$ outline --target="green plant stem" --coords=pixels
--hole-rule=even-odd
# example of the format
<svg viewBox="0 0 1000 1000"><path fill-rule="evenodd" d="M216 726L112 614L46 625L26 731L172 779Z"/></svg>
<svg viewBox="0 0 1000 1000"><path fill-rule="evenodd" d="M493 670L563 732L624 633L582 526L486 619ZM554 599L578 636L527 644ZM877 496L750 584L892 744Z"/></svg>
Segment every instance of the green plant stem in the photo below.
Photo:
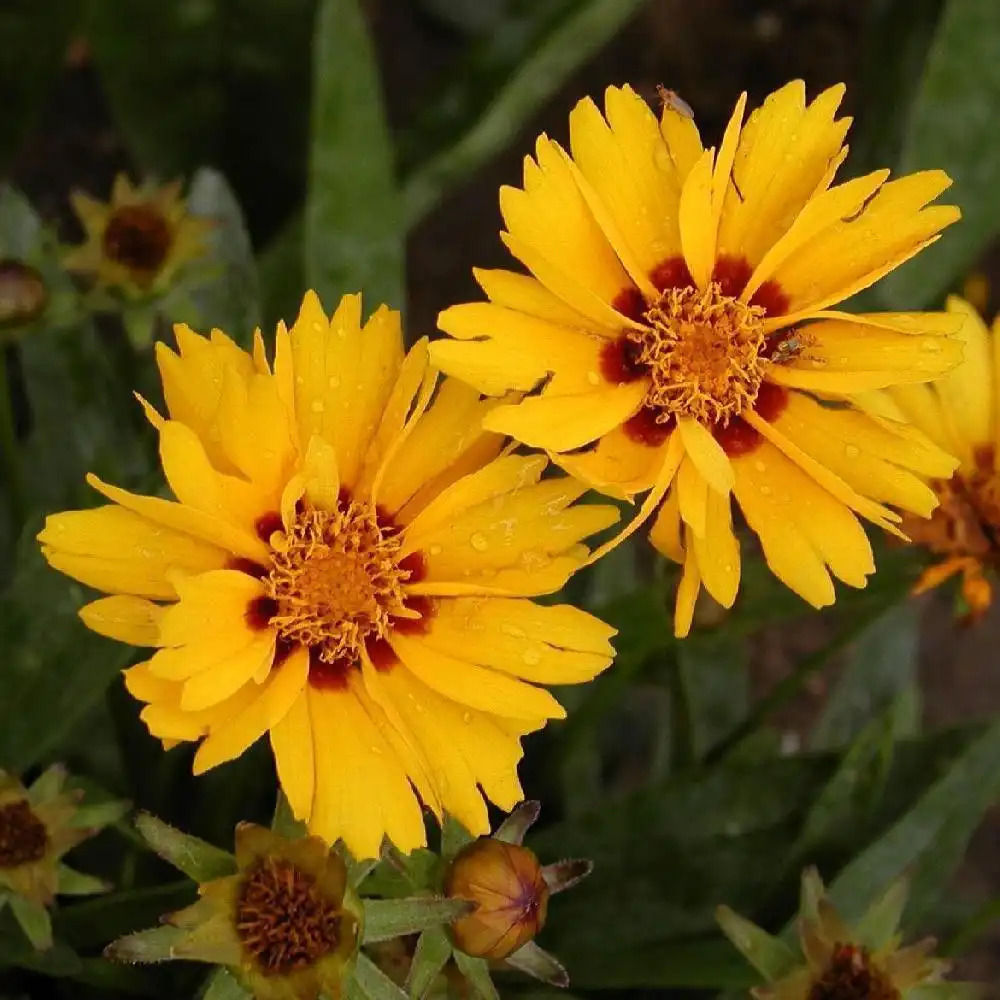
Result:
<svg viewBox="0 0 1000 1000"><path fill-rule="evenodd" d="M758 702L746 718L728 734L721 739L705 753L704 764L713 764L725 758L738 747L741 742L759 727L776 711L783 707L796 696L810 677L824 667L832 656L850 644L874 621L880 616L898 595L893 594L881 601L848 625L829 643L822 649L802 659L791 673L776 684L767 695Z"/></svg>
<svg viewBox="0 0 1000 1000"><path fill-rule="evenodd" d="M7 349L0 344L0 466L7 491L9 514L13 540L18 539L26 514L25 498L21 476L7 361Z"/></svg>
<svg viewBox="0 0 1000 1000"><path fill-rule="evenodd" d="M691 766L696 760L693 714L690 688L680 662L676 662L670 673L670 724L671 768L677 770Z"/></svg>

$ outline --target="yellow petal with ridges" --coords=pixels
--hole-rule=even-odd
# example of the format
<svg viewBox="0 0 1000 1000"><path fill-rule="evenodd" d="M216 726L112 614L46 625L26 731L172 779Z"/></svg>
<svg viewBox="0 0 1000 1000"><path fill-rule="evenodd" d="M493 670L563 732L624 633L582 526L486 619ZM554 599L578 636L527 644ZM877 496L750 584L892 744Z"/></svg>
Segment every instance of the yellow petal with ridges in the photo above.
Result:
<svg viewBox="0 0 1000 1000"><path fill-rule="evenodd" d="M646 379L621 385L605 385L590 392L571 395L556 395L543 392L539 397L529 397L514 405L501 405L490 411L484 421L484 428L508 435L529 446L557 452L569 451L586 445L621 425L640 408L647 392Z"/></svg>
<svg viewBox="0 0 1000 1000"><path fill-rule="evenodd" d="M715 235L712 225L713 158L714 150L710 149L704 152L687 177L681 193L679 209L680 232L684 258L691 274L699 288L706 288L713 272L716 252Z"/></svg>
<svg viewBox="0 0 1000 1000"><path fill-rule="evenodd" d="M79 615L88 628L102 635L137 646L153 647L158 645L160 620L164 609L151 601L129 595L118 595L93 601L80 608Z"/></svg>
<svg viewBox="0 0 1000 1000"><path fill-rule="evenodd" d="M675 600L674 627L674 635L678 638L684 638L689 635L693 619L695 607L700 590L701 582L697 560L692 546L689 546L685 557L682 574L678 587Z"/></svg>
<svg viewBox="0 0 1000 1000"><path fill-rule="evenodd" d="M198 573L223 566L229 557L222 549L184 533L166 528L122 507L110 505L91 510L71 511L50 515L38 537L43 554L50 565L85 584L106 592L158 599L173 599L176 595L170 573Z"/></svg>
<svg viewBox="0 0 1000 1000"><path fill-rule="evenodd" d="M514 679L500 672L443 654L427 645L421 636L403 636L397 632L390 634L389 641L405 667L424 683L446 697L471 708L516 719L565 718L566 712L548 691Z"/></svg>
<svg viewBox="0 0 1000 1000"><path fill-rule="evenodd" d="M473 276L491 302L501 307L529 315L558 326L607 335L605 324L597 324L549 290L537 278L503 269L473 268Z"/></svg>
<svg viewBox="0 0 1000 1000"><path fill-rule="evenodd" d="M308 692L303 690L284 717L271 728L269 735L280 785L295 818L308 823L311 816L315 783L315 765Z"/></svg>
<svg viewBox="0 0 1000 1000"><path fill-rule="evenodd" d="M260 633L246 646L231 656L219 661L209 670L202 671L185 681L181 693L180 706L183 710L195 712L212 707L232 696L244 685L252 683L256 675L263 670L265 678L274 659L275 634L267 630Z"/></svg>
<svg viewBox="0 0 1000 1000"><path fill-rule="evenodd" d="M634 441L619 427L600 437L595 444L585 450L561 454L556 459L565 471L606 495L629 500L636 494L651 489L662 466L667 445L653 447Z"/></svg>
<svg viewBox="0 0 1000 1000"><path fill-rule="evenodd" d="M733 482L732 468L727 455L711 433L697 420L682 417L678 421L678 428L687 455L702 477L713 491L725 495L731 490Z"/></svg>
<svg viewBox="0 0 1000 1000"><path fill-rule="evenodd" d="M729 495L708 490L705 530L704 535L700 537L693 532L688 532L688 543L693 550L701 583L713 598L726 609L733 605L739 588L741 572L740 547L733 530Z"/></svg>

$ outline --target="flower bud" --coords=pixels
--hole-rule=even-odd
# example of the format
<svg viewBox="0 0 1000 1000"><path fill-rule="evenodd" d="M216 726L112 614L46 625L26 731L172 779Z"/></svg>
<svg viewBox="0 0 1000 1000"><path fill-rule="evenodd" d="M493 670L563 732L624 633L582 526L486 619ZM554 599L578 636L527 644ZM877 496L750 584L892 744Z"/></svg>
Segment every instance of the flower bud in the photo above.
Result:
<svg viewBox="0 0 1000 1000"><path fill-rule="evenodd" d="M536 855L526 847L482 836L462 850L453 861L446 878L445 891L448 896L469 899L477 904L476 910L450 925L455 946L470 956L497 960L505 958L532 940L545 924L550 891Z"/></svg>
<svg viewBox="0 0 1000 1000"><path fill-rule="evenodd" d="M36 269L18 260L10 258L1 258L0 263L0 328L19 326L35 320L43 313L48 301L48 293L42 276Z"/></svg>

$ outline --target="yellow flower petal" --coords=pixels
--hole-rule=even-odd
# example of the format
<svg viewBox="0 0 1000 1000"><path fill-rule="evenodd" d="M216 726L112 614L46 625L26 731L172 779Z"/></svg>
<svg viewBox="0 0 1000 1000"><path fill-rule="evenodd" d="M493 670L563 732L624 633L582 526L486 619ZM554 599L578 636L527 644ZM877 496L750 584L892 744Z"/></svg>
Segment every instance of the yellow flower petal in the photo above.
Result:
<svg viewBox="0 0 1000 1000"><path fill-rule="evenodd" d="M647 276L662 260L680 254L680 234L678 216L681 183L655 117L647 104L629 87L608 87L605 93L606 120L590 98L579 102L569 116L572 155L585 179L610 215L643 276Z"/></svg>
<svg viewBox="0 0 1000 1000"><path fill-rule="evenodd" d="M599 438L595 445L583 450L564 453L557 457L560 465L570 474L609 496L631 499L635 494L650 489L656 480L657 473L662 466L667 445L652 447L636 442L620 429L615 429Z"/></svg>
<svg viewBox="0 0 1000 1000"><path fill-rule="evenodd" d="M304 689L284 717L270 730L270 740L280 784L295 818L307 823L312 816L315 782L315 770L314 747L309 706L311 695Z"/></svg>
<svg viewBox="0 0 1000 1000"><path fill-rule="evenodd" d="M530 446L562 453L584 446L620 426L640 408L646 392L645 382L641 380L621 385L606 385L590 392L572 395L557 395L544 392L539 397L529 397L514 405L501 405L492 410L484 419L486 429L509 435Z"/></svg>
<svg viewBox="0 0 1000 1000"><path fill-rule="evenodd" d="M197 775L240 755L262 736L281 721L291 708L305 686L309 667L309 659L307 650L298 649L254 691L252 700L239 711L209 729L209 733L198 748L193 763L193 771Z"/></svg>
<svg viewBox="0 0 1000 1000"><path fill-rule="evenodd" d="M210 670L204 670L185 681L181 693L180 704L181 710L194 712L214 706L230 697L246 684L251 684L260 671L267 675L274 656L275 636L269 629L259 634L246 646L229 657L214 664Z"/></svg>
<svg viewBox="0 0 1000 1000"><path fill-rule="evenodd" d="M693 548L689 548L684 561L682 576L678 586L675 602L674 627L674 633L677 638L685 638L690 632L694 611L701 584L697 560L694 553Z"/></svg>
<svg viewBox="0 0 1000 1000"><path fill-rule="evenodd" d="M712 227L713 211L712 206L713 184L713 150L706 150L692 169L684 183L680 199L679 211L680 229L683 254L689 270L699 288L707 287L714 268L716 248L714 231Z"/></svg>
<svg viewBox="0 0 1000 1000"><path fill-rule="evenodd" d="M732 468L727 455L711 433L698 421L687 418L683 418L678 421L678 428L687 456L712 490L725 496L731 490L733 482Z"/></svg>
<svg viewBox="0 0 1000 1000"><path fill-rule="evenodd" d="M228 555L221 549L188 534L158 525L134 512L115 506L105 506L93 510L71 511L49 516L39 537L43 554L52 567L92 587L113 594L127 594L156 599L172 599L177 595L169 573L196 573L224 566Z"/></svg>
<svg viewBox="0 0 1000 1000"><path fill-rule="evenodd" d="M705 588L718 603L727 609L733 605L739 588L741 568L739 543L733 531L729 495L710 490L707 494L707 504L704 534L699 536L692 531L688 533L688 544L693 550L700 579Z"/></svg>
<svg viewBox="0 0 1000 1000"><path fill-rule="evenodd" d="M491 302L499 306L532 316L557 325L607 336L608 331L604 323L595 323L584 314L574 309L534 277L501 269L473 268L473 275Z"/></svg>
<svg viewBox="0 0 1000 1000"><path fill-rule="evenodd" d="M119 595L92 601L80 609L80 617L89 628L102 635L137 646L158 646L160 620L163 611L162 607L147 600L129 595Z"/></svg>
<svg viewBox="0 0 1000 1000"><path fill-rule="evenodd" d="M427 645L422 637L402 635L395 631L388 640L405 667L429 687L443 695L471 708L516 719L565 718L566 712L549 692L514 679L506 675L464 660L445 655Z"/></svg>

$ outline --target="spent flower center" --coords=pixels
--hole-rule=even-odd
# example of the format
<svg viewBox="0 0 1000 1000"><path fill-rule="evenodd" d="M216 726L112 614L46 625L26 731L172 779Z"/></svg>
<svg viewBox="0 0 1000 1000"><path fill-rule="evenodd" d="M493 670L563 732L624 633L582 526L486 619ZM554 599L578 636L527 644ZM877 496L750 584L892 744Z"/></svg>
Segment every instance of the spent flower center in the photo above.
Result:
<svg viewBox="0 0 1000 1000"><path fill-rule="evenodd" d="M44 857L48 844L48 836L45 826L35 814L26 800L19 800L0 807L0 869L7 869L39 861Z"/></svg>
<svg viewBox="0 0 1000 1000"><path fill-rule="evenodd" d="M103 234L103 248L108 258L135 271L153 273L162 266L170 249L173 239L169 223L157 209L142 205L130 205L116 209L108 221Z"/></svg>
<svg viewBox="0 0 1000 1000"><path fill-rule="evenodd" d="M761 384L767 359L761 355L766 341L763 326L764 309L723 294L720 283L712 281L704 290L693 287L669 288L644 312L644 330L629 330L626 337L638 347L638 363L648 370L652 382L645 404L659 411L661 423L676 417L692 417L708 424L724 424L754 403Z"/></svg>
<svg viewBox="0 0 1000 1000"><path fill-rule="evenodd" d="M382 527L373 503L349 501L331 512L304 506L289 531L277 537L272 567L266 582L277 611L269 620L284 640L310 648L324 662L331 663L356 658L366 640L386 637L392 616L404 612L402 584L411 574L399 565L400 537Z"/></svg>
<svg viewBox="0 0 1000 1000"><path fill-rule="evenodd" d="M264 975L288 975L311 965L337 948L340 938L340 912L338 906L324 898L314 878L283 859L265 858L246 878L237 901L235 920L237 933L245 949Z"/></svg>
<svg viewBox="0 0 1000 1000"><path fill-rule="evenodd" d="M900 1000L901 994L888 977L872 964L866 950L850 944L839 944L835 947L829 963L821 976L811 986L807 1000Z"/></svg>

